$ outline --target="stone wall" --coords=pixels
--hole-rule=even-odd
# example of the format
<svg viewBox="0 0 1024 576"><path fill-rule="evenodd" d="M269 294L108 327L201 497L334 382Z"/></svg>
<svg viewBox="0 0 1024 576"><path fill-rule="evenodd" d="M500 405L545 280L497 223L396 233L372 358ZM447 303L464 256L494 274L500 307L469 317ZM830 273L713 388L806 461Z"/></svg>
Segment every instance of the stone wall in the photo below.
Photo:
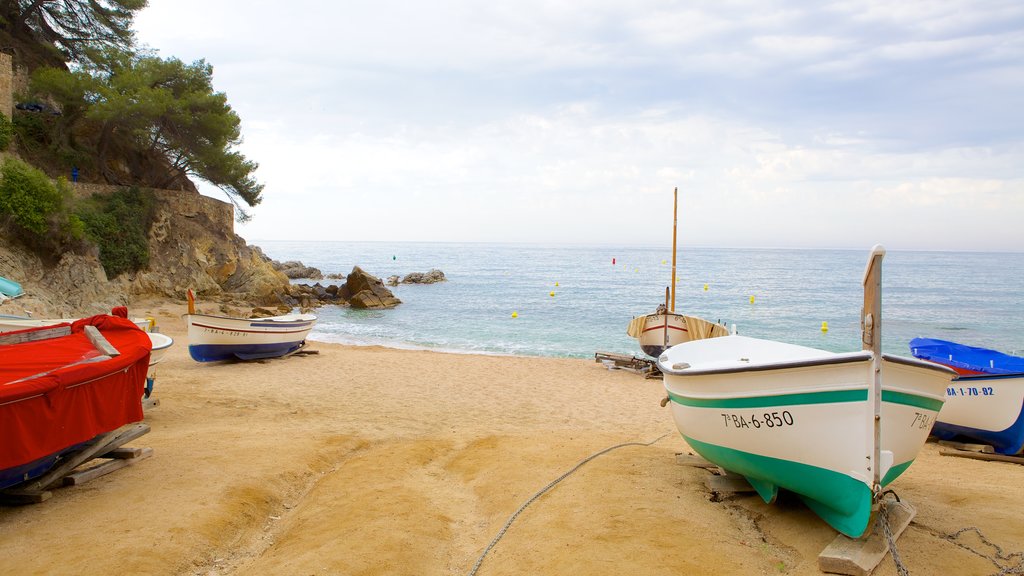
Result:
<svg viewBox="0 0 1024 576"><path fill-rule="evenodd" d="M5 53L0 53L0 110L9 120L12 116L13 112L13 91L14 93L13 65L12 56Z"/></svg>
<svg viewBox="0 0 1024 576"><path fill-rule="evenodd" d="M204 215L220 229L230 235L234 233L234 220L233 207L231 203L222 201L194 192L177 190L150 189L172 212L187 218L193 218L198 215ZM95 195L109 194L124 187L89 183L74 182L70 184L75 195L80 198Z"/></svg>

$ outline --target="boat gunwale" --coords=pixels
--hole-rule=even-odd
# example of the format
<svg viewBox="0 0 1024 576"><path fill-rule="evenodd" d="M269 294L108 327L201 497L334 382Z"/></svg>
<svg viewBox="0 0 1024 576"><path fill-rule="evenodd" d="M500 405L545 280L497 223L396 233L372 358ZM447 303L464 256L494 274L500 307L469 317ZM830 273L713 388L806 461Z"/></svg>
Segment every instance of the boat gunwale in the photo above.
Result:
<svg viewBox="0 0 1024 576"><path fill-rule="evenodd" d="M317 315L309 314L302 314L294 315L295 319L289 320L279 320L282 318L288 318L289 315L259 318L241 318L198 313L196 314L183 314L188 325L192 324L192 317L207 318L240 322L247 322L251 324L254 322L266 322L277 325L282 328L309 324L310 325L314 324L318 319Z"/></svg>
<svg viewBox="0 0 1024 576"><path fill-rule="evenodd" d="M792 360L781 362L761 363L744 366L738 365L717 368L697 369L688 368L680 370L669 368L662 363L660 358L657 363L658 368L666 375L679 376L702 376L718 374L727 374L747 372L755 372L825 366L870 361L873 355L869 350L847 353L840 353L835 355L811 359Z"/></svg>

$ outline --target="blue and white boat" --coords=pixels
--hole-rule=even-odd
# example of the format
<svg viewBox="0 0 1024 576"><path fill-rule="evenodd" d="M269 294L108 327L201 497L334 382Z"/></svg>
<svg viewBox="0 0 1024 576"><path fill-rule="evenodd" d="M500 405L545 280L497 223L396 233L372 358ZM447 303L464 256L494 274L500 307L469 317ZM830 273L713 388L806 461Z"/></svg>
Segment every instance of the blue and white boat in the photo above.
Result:
<svg viewBox="0 0 1024 576"><path fill-rule="evenodd" d="M310 314L295 314L262 318L247 319L201 314L185 314L184 318L187 324L188 348L191 357L198 362L205 362L236 359L248 360L278 357L293 353L304 346L306 337L317 321L317 316Z"/></svg>
<svg viewBox="0 0 1024 576"><path fill-rule="evenodd" d="M955 373L948 368L920 360L880 354L880 266L884 248L875 247L865 278L865 307L862 316L864 351L837 353L796 345L735 335L686 342L668 349L658 360L677 427L688 444L703 457L730 472L744 475L766 503L773 503L780 488L795 492L822 519L841 533L856 539L869 530L882 491L914 462L944 402L946 389Z"/></svg>
<svg viewBox="0 0 1024 576"><path fill-rule="evenodd" d="M949 440L958 438L991 445L996 452L1010 456L1024 451L1024 358L989 349L970 346L949 341L927 338L916 338L910 341L910 350L915 357L948 366L960 375L947 389L947 401L931 432L940 439Z"/></svg>
<svg viewBox="0 0 1024 576"><path fill-rule="evenodd" d="M305 339L317 321L317 316L310 314L296 314L248 319L196 313L194 292L190 288L187 292L188 313L183 316L187 326L188 347L191 358L199 362L206 362L226 360L250 360L280 357L293 353L305 346Z"/></svg>

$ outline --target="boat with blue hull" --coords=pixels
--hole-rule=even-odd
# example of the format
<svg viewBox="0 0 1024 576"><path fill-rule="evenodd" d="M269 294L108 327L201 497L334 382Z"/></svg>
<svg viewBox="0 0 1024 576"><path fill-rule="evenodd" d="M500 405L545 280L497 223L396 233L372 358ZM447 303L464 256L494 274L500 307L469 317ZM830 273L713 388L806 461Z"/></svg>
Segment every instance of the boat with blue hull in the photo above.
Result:
<svg viewBox="0 0 1024 576"><path fill-rule="evenodd" d="M310 314L298 314L248 319L199 314L186 314L184 317L187 325L190 357L199 362L206 362L226 360L252 360L278 357L293 353L304 346L306 337L317 321L317 316Z"/></svg>
<svg viewBox="0 0 1024 576"><path fill-rule="evenodd" d="M950 367L960 375L948 386L946 404L933 427L932 434L943 440L961 439L991 445L996 452L1007 455L1019 454L1024 450L1024 358L992 350L939 339L915 338L909 344L911 352L915 357Z"/></svg>
<svg viewBox="0 0 1024 576"><path fill-rule="evenodd" d="M676 425L685 440L698 454L726 470L745 476L766 503L773 503L781 488L795 493L825 522L848 537L857 538L870 531L884 489L914 462L944 402L946 390L955 373L948 368L916 359L881 354L880 273L883 248L874 249L865 277L865 306L861 316L865 350L839 353L768 340L735 335L686 342L668 349L658 360Z"/></svg>

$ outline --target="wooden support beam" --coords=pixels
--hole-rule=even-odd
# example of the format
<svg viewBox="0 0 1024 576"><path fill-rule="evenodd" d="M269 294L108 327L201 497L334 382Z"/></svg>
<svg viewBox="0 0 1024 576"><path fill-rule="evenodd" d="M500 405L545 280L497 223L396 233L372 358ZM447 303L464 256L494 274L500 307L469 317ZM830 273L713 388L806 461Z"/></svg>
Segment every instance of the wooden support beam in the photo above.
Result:
<svg viewBox="0 0 1024 576"><path fill-rule="evenodd" d="M37 491L12 488L0 491L0 504L11 505L37 504L45 501L52 497L52 492L47 490L45 491Z"/></svg>
<svg viewBox="0 0 1024 576"><path fill-rule="evenodd" d="M868 576L881 562L889 551L889 546L882 527L880 523L885 520L879 514L870 535L866 538L852 539L840 533L821 553L818 558L818 568L824 572L854 576ZM916 514L916 510L906 502L887 502L890 528L895 542Z"/></svg>
<svg viewBox="0 0 1024 576"><path fill-rule="evenodd" d="M62 463L42 476L24 485L23 489L31 491L43 491L61 482L63 478L80 465L92 459L100 456L150 431L149 425L142 423L133 423L122 427L97 437L85 448L68 456Z"/></svg>
<svg viewBox="0 0 1024 576"><path fill-rule="evenodd" d="M125 467L152 456L153 452L152 448L146 447L138 449L138 455L130 457L116 457L100 464L87 469L69 474L63 477L62 481L64 486L78 485ZM109 457L109 453L104 457Z"/></svg>
<svg viewBox="0 0 1024 576"><path fill-rule="evenodd" d="M941 440L937 443L941 446L958 450L990 454L994 454L994 449L991 445L983 444L964 443L944 440Z"/></svg>
<svg viewBox="0 0 1024 576"><path fill-rule="evenodd" d="M709 491L723 494L752 493L756 491L742 475L726 472L725 474L719 475L713 475L705 478L705 486Z"/></svg>
<svg viewBox="0 0 1024 576"><path fill-rule="evenodd" d="M1020 464L1024 465L1024 455L1009 456L1011 455L979 453L961 450L952 450L942 449L939 453L944 456L951 456L988 461L994 461Z"/></svg>
<svg viewBox="0 0 1024 576"><path fill-rule="evenodd" d="M710 470L716 470L720 469L717 465L699 456L690 454L676 454L676 460L677 464L686 466L704 468Z"/></svg>

